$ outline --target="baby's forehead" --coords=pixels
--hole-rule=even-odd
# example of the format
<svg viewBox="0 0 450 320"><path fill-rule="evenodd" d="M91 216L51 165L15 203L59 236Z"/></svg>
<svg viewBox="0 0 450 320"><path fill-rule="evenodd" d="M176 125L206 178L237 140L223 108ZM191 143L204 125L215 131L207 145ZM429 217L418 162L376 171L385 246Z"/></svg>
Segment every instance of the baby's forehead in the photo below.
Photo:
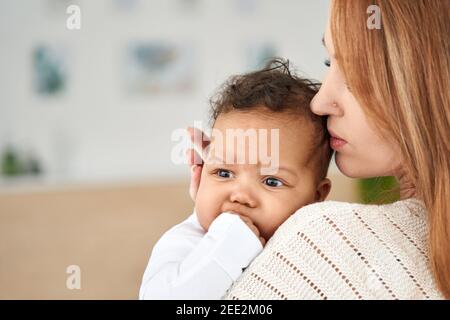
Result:
<svg viewBox="0 0 450 320"><path fill-rule="evenodd" d="M284 134L288 134L294 131L299 132L311 131L313 126L312 121L305 115L299 113L289 112L276 112L266 111L260 108L250 109L252 110L238 111L233 111L220 114L215 121L213 128L222 131L229 129L280 129Z"/></svg>
<svg viewBox="0 0 450 320"><path fill-rule="evenodd" d="M248 112L233 112L219 116L211 132L211 150L221 153L224 158L226 153L233 153L238 156L243 152L248 154L255 151L260 156L264 156L268 154L277 153L272 156L278 155L280 162L291 164L297 166L303 165L309 157L314 148L313 145L313 126L308 120L303 117L283 114L260 114Z"/></svg>

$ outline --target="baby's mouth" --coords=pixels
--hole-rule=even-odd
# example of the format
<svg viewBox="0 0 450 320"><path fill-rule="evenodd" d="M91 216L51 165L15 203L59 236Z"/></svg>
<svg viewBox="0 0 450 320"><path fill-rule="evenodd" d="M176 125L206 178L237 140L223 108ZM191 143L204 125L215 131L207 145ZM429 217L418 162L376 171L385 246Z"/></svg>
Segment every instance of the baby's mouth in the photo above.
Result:
<svg viewBox="0 0 450 320"><path fill-rule="evenodd" d="M246 217L246 215L241 212L234 210L226 210L224 211L223 212L223 213L228 212L226 213L234 214L239 216Z"/></svg>
<svg viewBox="0 0 450 320"><path fill-rule="evenodd" d="M244 210L246 209L245 206L244 206L240 204L229 204L231 205L224 206L222 212L228 212L234 214L235 214L246 217L248 214L248 210Z"/></svg>

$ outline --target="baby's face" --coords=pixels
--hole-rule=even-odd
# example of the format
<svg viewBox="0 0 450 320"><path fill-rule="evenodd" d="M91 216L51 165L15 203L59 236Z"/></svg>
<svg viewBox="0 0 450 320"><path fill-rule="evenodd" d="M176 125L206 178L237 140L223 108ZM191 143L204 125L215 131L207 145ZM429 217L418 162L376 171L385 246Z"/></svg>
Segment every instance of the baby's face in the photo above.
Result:
<svg viewBox="0 0 450 320"><path fill-rule="evenodd" d="M306 167L307 159L311 152L312 131L311 125L299 117L278 113L262 113L258 111L243 112L239 111L233 111L219 116L215 123L214 129L221 133L224 137L222 144L213 135L207 159L202 171L201 181L197 195L195 206L199 221L203 228L207 230L216 217L223 212L231 211L250 218L266 240L270 238L276 230L290 215L303 206L314 202L317 182L315 176L313 166ZM256 130L265 129L267 133L267 143L258 137L256 145L247 138L243 148L236 148L236 140L226 138L226 129ZM261 157L260 152L264 155L268 154L273 158L277 155L270 155L272 144L279 142L278 167L278 173L264 171L263 168L272 169L275 161L269 165L266 157ZM279 140L271 141L270 129L279 129ZM250 159L250 152L254 152L256 147L257 161ZM226 161L229 154L233 155L234 161ZM245 162L236 163L240 156Z"/></svg>

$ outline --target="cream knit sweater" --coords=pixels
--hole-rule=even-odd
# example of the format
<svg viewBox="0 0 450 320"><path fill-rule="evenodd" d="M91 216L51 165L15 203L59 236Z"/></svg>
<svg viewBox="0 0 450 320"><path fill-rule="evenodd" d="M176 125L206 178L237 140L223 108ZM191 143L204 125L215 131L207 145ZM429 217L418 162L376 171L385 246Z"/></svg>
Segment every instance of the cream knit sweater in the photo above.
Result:
<svg viewBox="0 0 450 320"><path fill-rule="evenodd" d="M422 202L416 199L409 199L386 205L366 205L327 201L303 207L287 220L267 243L266 247L225 294L224 299L443 299L435 285L429 265L427 243L427 219L426 210Z"/></svg>

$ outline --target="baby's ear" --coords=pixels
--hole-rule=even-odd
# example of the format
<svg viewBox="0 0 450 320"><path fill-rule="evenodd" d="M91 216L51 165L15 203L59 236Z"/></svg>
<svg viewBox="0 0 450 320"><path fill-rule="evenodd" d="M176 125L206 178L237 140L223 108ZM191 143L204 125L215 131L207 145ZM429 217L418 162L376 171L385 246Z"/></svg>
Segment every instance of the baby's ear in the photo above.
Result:
<svg viewBox="0 0 450 320"><path fill-rule="evenodd" d="M331 184L332 186L331 180L327 178L324 178L318 185L316 191L315 200L316 202L320 202L324 201L327 197L331 189Z"/></svg>

